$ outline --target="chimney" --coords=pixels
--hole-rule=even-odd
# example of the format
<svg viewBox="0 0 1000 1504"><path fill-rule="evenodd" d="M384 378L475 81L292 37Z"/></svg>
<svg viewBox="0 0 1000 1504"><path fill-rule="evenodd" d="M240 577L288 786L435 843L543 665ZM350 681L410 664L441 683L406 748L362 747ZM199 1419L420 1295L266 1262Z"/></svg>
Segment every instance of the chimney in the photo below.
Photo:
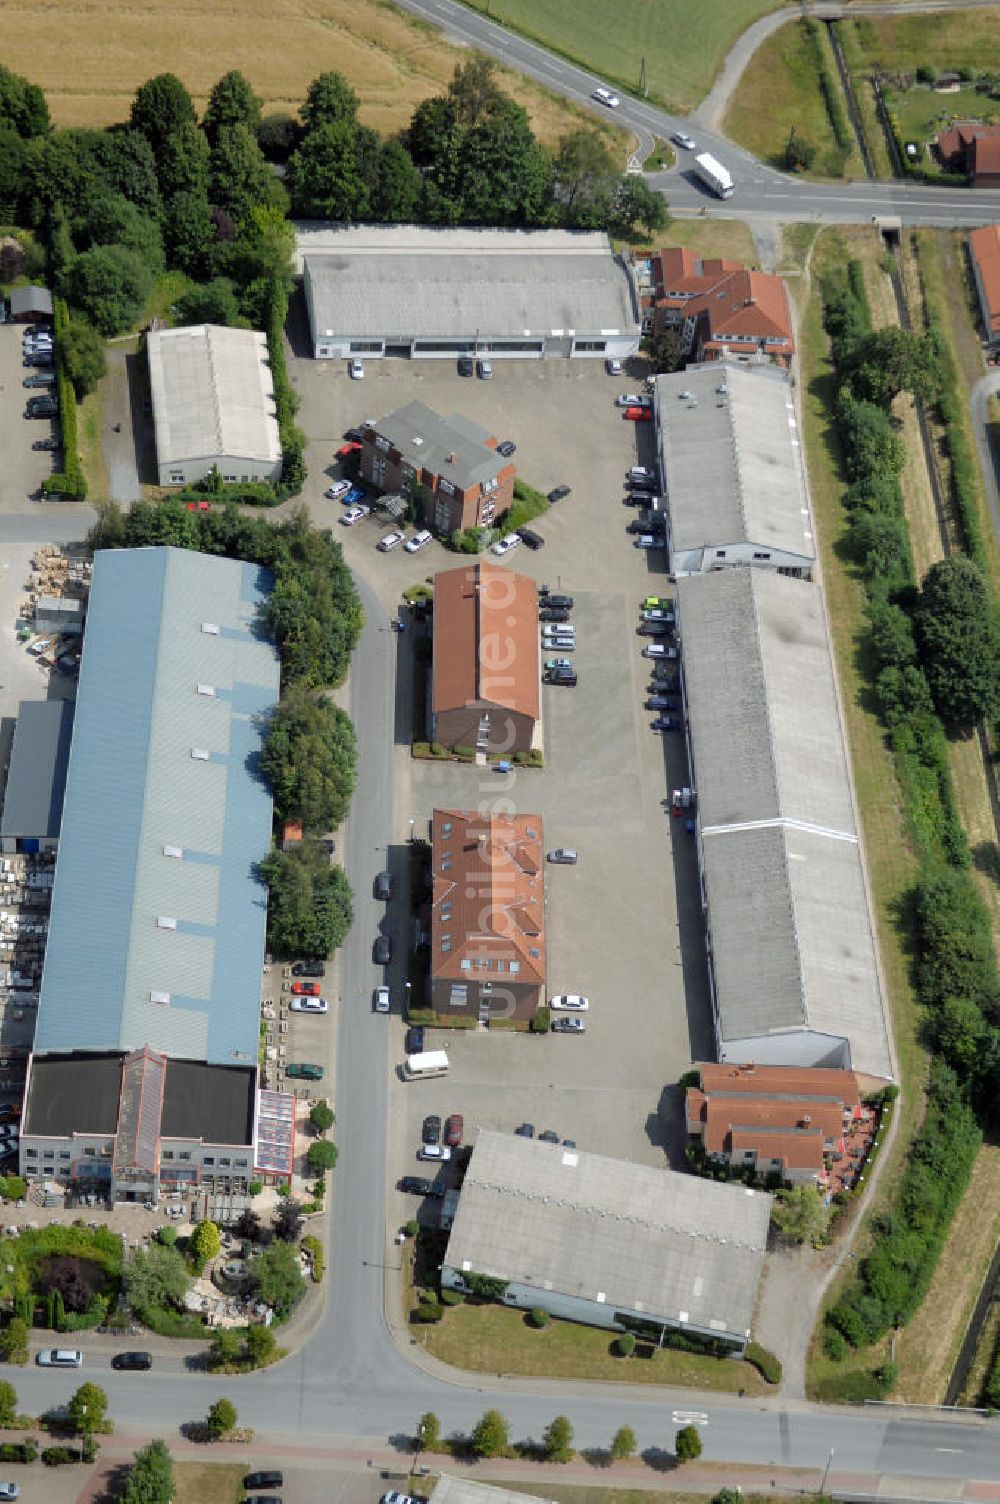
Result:
<svg viewBox="0 0 1000 1504"><path fill-rule="evenodd" d="M455 463L457 459L457 453L453 451L448 454L447 458L447 462L451 464Z"/></svg>

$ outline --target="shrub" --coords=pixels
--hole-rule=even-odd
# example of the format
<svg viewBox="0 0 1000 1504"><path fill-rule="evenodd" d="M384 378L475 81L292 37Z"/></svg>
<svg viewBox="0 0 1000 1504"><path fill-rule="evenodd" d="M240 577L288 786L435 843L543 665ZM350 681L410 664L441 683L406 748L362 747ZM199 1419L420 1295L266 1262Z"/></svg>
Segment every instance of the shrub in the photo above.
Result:
<svg viewBox="0 0 1000 1504"><path fill-rule="evenodd" d="M334 1168L337 1162L337 1150L335 1145L327 1139L319 1139L310 1144L307 1154L307 1162L310 1169L314 1174L319 1174Z"/></svg>
<svg viewBox="0 0 1000 1504"><path fill-rule="evenodd" d="M235 1428L238 1418L237 1410L230 1400L226 1398L221 1398L210 1406L206 1419L206 1429L210 1437L217 1439L230 1432Z"/></svg>
<svg viewBox="0 0 1000 1504"><path fill-rule="evenodd" d="M419 1231L419 1222L415 1219L410 1219L405 1223L404 1230L407 1237L411 1238L415 1238Z"/></svg>
<svg viewBox="0 0 1000 1504"><path fill-rule="evenodd" d="M56 1466L80 1462L82 1460L81 1453L74 1448L63 1445L49 1446L41 1451L41 1460L45 1466Z"/></svg>
<svg viewBox="0 0 1000 1504"><path fill-rule="evenodd" d="M34 1438L26 1438L21 1441L0 1444L0 1462L28 1464L38 1459L38 1447Z"/></svg>
<svg viewBox="0 0 1000 1504"><path fill-rule="evenodd" d="M636 1343L635 1335L631 1332L623 1332L615 1339L613 1346L616 1356L627 1358L634 1354Z"/></svg>
<svg viewBox="0 0 1000 1504"><path fill-rule="evenodd" d="M310 1110L309 1117L310 1126L318 1133L326 1133L335 1121L335 1114L326 1101L315 1103Z"/></svg>
<svg viewBox="0 0 1000 1504"><path fill-rule="evenodd" d="M528 1319L531 1325L537 1329L542 1329L549 1325L551 1321L550 1313L544 1308L537 1307L531 1309Z"/></svg>
<svg viewBox="0 0 1000 1504"><path fill-rule="evenodd" d="M411 1312L411 1321L423 1324L432 1324L442 1320L444 1312L442 1304L434 1297L430 1295L423 1295L416 1309Z"/></svg>
<svg viewBox="0 0 1000 1504"><path fill-rule="evenodd" d="M310 1234L305 1236L301 1239L301 1247L310 1255L310 1267L312 1281L317 1284L322 1282L325 1268L325 1258L323 1246L319 1239Z"/></svg>
<svg viewBox="0 0 1000 1504"><path fill-rule="evenodd" d="M157 1241L164 1246L171 1247L175 1245L177 1240L177 1230L174 1226L166 1225L157 1230Z"/></svg>
<svg viewBox="0 0 1000 1504"><path fill-rule="evenodd" d="M453 1307L463 1303L465 1299L464 1292L446 1287L440 1291L440 1301L443 1306L448 1307Z"/></svg>
<svg viewBox="0 0 1000 1504"><path fill-rule="evenodd" d="M822 1339L823 1351L828 1358L835 1362L841 1362L846 1358L849 1350L847 1341L839 1330L830 1326L825 1326Z"/></svg>
<svg viewBox="0 0 1000 1504"><path fill-rule="evenodd" d="M747 1362L753 1366L769 1384L776 1385L780 1384L782 1377L782 1365L777 1356L756 1342L751 1341L747 1345L744 1356Z"/></svg>
<svg viewBox="0 0 1000 1504"><path fill-rule="evenodd" d="M531 1032L547 1034L550 1028L551 1018L550 1010L545 1004L536 1009L529 1023L529 1028Z"/></svg>
<svg viewBox="0 0 1000 1504"><path fill-rule="evenodd" d="M27 1193L27 1182L20 1175L12 1175L5 1177L0 1177L0 1199L7 1202L23 1199Z"/></svg>

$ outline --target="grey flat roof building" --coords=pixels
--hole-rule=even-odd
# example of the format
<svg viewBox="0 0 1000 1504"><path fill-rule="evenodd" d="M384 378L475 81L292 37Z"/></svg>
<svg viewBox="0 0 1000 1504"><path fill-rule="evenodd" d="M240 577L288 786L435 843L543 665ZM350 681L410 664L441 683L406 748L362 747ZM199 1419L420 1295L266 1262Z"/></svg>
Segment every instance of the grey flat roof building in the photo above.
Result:
<svg viewBox="0 0 1000 1504"><path fill-rule="evenodd" d="M18 709L0 827L0 838L9 841L53 840L59 836L73 723L74 708L71 701L22 701Z"/></svg>
<svg viewBox="0 0 1000 1504"><path fill-rule="evenodd" d="M708 921L711 969L720 1059L768 1064L836 1065L884 1078L893 1074L873 933L822 596L817 586L772 572L745 568L681 578L677 584L687 718L698 804L699 850Z"/></svg>
<svg viewBox="0 0 1000 1504"><path fill-rule="evenodd" d="M771 1197L764 1193L481 1128L464 1182L443 1265L450 1276L474 1273L502 1279L517 1290L516 1304L541 1304L573 1319L621 1328L634 1321L695 1331L742 1344L749 1330L769 1224Z"/></svg>
<svg viewBox="0 0 1000 1504"><path fill-rule="evenodd" d="M669 506L671 561L680 575L730 564L763 562L770 553L775 567L795 562L808 573L816 556L792 393L787 373L772 366L745 366L720 360L656 378L656 402L660 459Z"/></svg>
<svg viewBox="0 0 1000 1504"><path fill-rule="evenodd" d="M271 577L256 566L170 547L98 552L94 566L34 1048L36 1053L132 1051L147 1046L169 1056L230 1066L257 1062L261 963L264 949L266 890L254 874L271 841L271 797L254 769L267 719L279 696L279 658L260 621Z"/></svg>
<svg viewBox="0 0 1000 1504"><path fill-rule="evenodd" d="M630 269L603 232L394 225L342 227L301 222L297 227L297 259L303 273L315 354L332 355L391 353L404 344L412 354L451 356L456 349L509 355L582 354L630 353L638 348L641 315Z"/></svg>
<svg viewBox="0 0 1000 1504"><path fill-rule="evenodd" d="M53 314L52 293L46 288L34 285L13 288L9 295L11 319L21 319L32 316L41 316L51 320Z"/></svg>

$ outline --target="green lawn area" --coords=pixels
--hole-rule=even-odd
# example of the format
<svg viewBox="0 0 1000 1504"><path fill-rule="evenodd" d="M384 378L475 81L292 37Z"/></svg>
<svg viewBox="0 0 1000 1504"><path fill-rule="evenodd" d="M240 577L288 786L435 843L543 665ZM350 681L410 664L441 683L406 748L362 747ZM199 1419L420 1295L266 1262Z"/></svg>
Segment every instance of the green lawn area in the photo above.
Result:
<svg viewBox="0 0 1000 1504"><path fill-rule="evenodd" d="M843 30L855 33L850 46L851 58L868 67L877 63L887 70L899 69L913 71L922 64L928 64L940 71L956 70L966 66L978 69L993 69L1000 37L1000 24L995 9L966 10L957 2L951 9L938 13L884 16L852 17L843 23Z"/></svg>
<svg viewBox="0 0 1000 1504"><path fill-rule="evenodd" d="M609 5L606 0L465 0L466 4L576 62L619 87L639 92L641 67L645 62L645 88L651 99L679 113L693 109L709 89L727 52L746 28L759 17L777 8L782 0L682 0L634 0L628 5Z"/></svg>
<svg viewBox="0 0 1000 1504"><path fill-rule="evenodd" d="M188 1462L174 1460L173 1468L176 1487L172 1504L236 1504L245 1496L241 1481L247 1469L245 1463L225 1463L194 1461Z"/></svg>
<svg viewBox="0 0 1000 1504"><path fill-rule="evenodd" d="M719 1359L667 1349L658 1350L652 1358L621 1359L610 1355L612 1333L574 1323L555 1321L540 1331L529 1326L525 1313L494 1305L466 1305L448 1308L441 1323L410 1328L431 1354L457 1368L509 1375L523 1375L669 1385L733 1393L762 1394L769 1389L755 1368L736 1359Z"/></svg>
<svg viewBox="0 0 1000 1504"><path fill-rule="evenodd" d="M893 94L892 102L900 123L901 133L905 142L912 141L926 147L936 137L940 130L948 128L954 121L971 118L989 122L1000 121L1000 103L976 92L973 87L964 88L955 94L939 94L927 85L914 85L911 89ZM925 151L920 166L932 169L937 165L935 158Z"/></svg>
<svg viewBox="0 0 1000 1504"><path fill-rule="evenodd" d="M774 166L783 166L785 148L793 126L797 137L817 149L812 175L850 176L860 173L860 160L855 149L842 167L841 154L833 140L830 123L808 40L798 22L790 22L763 42L750 61L729 104L723 127L728 136ZM819 27L816 35L835 80L836 71L825 27Z"/></svg>

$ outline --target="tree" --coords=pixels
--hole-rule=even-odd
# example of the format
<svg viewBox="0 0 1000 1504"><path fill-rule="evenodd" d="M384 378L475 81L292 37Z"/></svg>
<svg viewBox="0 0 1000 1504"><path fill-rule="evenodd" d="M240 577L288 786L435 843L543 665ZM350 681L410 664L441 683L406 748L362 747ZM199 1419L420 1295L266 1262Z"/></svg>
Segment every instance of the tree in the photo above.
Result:
<svg viewBox="0 0 1000 1504"><path fill-rule="evenodd" d="M555 155L553 190L555 200L565 225L578 228L599 228L608 224L612 197L618 177L618 169L605 139L597 130L588 127L571 132L561 139Z"/></svg>
<svg viewBox="0 0 1000 1504"><path fill-rule="evenodd" d="M371 198L373 218L381 222L402 222L414 219L421 195L423 180L405 146L397 140L389 140L381 146L378 155L374 185Z"/></svg>
<svg viewBox="0 0 1000 1504"><path fill-rule="evenodd" d="M254 1242L259 1238L261 1229L261 1219L250 1207L245 1207L235 1225L235 1231L237 1236L247 1241Z"/></svg>
<svg viewBox="0 0 1000 1504"><path fill-rule="evenodd" d="M417 1432L417 1445L419 1449L429 1450L433 1451L437 1446L440 1439L440 1419L434 1412L425 1412L418 1423Z"/></svg>
<svg viewBox="0 0 1000 1504"><path fill-rule="evenodd" d="M28 1336L27 1323L20 1317L12 1316L5 1327L0 1328L0 1354L9 1361L21 1353L27 1354Z"/></svg>
<svg viewBox="0 0 1000 1504"><path fill-rule="evenodd" d="M458 153L458 195L463 217L467 222L486 225L542 225L550 215L552 172L551 159L533 136L526 110L503 95L495 108L476 125L466 131Z"/></svg>
<svg viewBox="0 0 1000 1504"><path fill-rule="evenodd" d="M273 1331L269 1328L259 1323L248 1327L246 1338L247 1357L254 1367L264 1366L273 1356L276 1346L276 1341Z"/></svg>
<svg viewBox="0 0 1000 1504"><path fill-rule="evenodd" d="M21 222L20 204L24 190L30 155L28 145L12 127L0 124L0 215L4 224Z"/></svg>
<svg viewBox="0 0 1000 1504"><path fill-rule="evenodd" d="M46 1288L58 1294L62 1300L64 1309L70 1313L79 1314L87 1310L93 1297L93 1288L84 1276L79 1259L73 1256L54 1256L45 1261L42 1274Z"/></svg>
<svg viewBox="0 0 1000 1504"><path fill-rule="evenodd" d="M821 1192L814 1184L798 1186L777 1192L772 1209L772 1223L787 1242L817 1244L824 1241L830 1218L830 1210L824 1205Z"/></svg>
<svg viewBox="0 0 1000 1504"><path fill-rule="evenodd" d="M24 139L45 136L51 127L43 90L0 64L0 123L11 128Z"/></svg>
<svg viewBox="0 0 1000 1504"><path fill-rule="evenodd" d="M234 1329L222 1328L214 1333L208 1354L208 1366L213 1369L224 1368L237 1363L239 1359L241 1343L238 1333Z"/></svg>
<svg viewBox="0 0 1000 1504"><path fill-rule="evenodd" d="M217 277L208 282L194 285L178 299L174 307L175 324L179 326L196 325L205 323L226 326L235 324L240 316L234 284L229 277Z"/></svg>
<svg viewBox="0 0 1000 1504"><path fill-rule="evenodd" d="M176 194L167 201L164 217L164 237L170 264L192 275L198 276L204 271L214 236L213 218L206 189L202 187Z"/></svg>
<svg viewBox="0 0 1000 1504"><path fill-rule="evenodd" d="M997 631L996 610L979 567L964 554L956 553L932 566L923 582L915 614L916 634L921 658L937 711L947 725L969 730L980 718L993 716L1000 705L1000 638Z"/></svg>
<svg viewBox="0 0 1000 1504"><path fill-rule="evenodd" d="M310 1125L316 1133L326 1133L335 1121L335 1114L326 1102L316 1102L310 1110L309 1118Z"/></svg>
<svg viewBox="0 0 1000 1504"><path fill-rule="evenodd" d="M902 585L912 580L912 564L906 520L893 516L865 513L853 523L848 536L850 549L861 565L867 578L894 578Z"/></svg>
<svg viewBox="0 0 1000 1504"><path fill-rule="evenodd" d="M125 1290L130 1303L139 1315L145 1312L181 1305L190 1282L189 1272L182 1256L175 1247L167 1247L156 1244L145 1251L137 1249L123 1273Z"/></svg>
<svg viewBox="0 0 1000 1504"><path fill-rule="evenodd" d="M331 120L311 129L288 164L293 211L301 217L350 221L368 217L370 203L370 184L363 173L358 158L358 131L353 124Z"/></svg>
<svg viewBox="0 0 1000 1504"><path fill-rule="evenodd" d="M75 242L81 250L96 244L117 244L134 252L155 275L162 272L164 264L163 242L158 222L138 208L120 193L107 192L94 195L75 223Z"/></svg>
<svg viewBox="0 0 1000 1504"><path fill-rule="evenodd" d="M673 372L681 369L686 363L690 348L685 338L682 324L664 324L652 335L650 354L654 372L658 374Z"/></svg>
<svg viewBox="0 0 1000 1504"><path fill-rule="evenodd" d="M494 1457L504 1452L509 1447L509 1429L507 1419L497 1409L488 1409L482 1416L473 1431L471 1438L472 1451L479 1457Z"/></svg>
<svg viewBox="0 0 1000 1504"><path fill-rule="evenodd" d="M299 821L307 832L320 834L337 828L345 817L356 777L357 745L353 724L346 712L304 686L295 685L286 690L272 717L261 754L261 767L270 784L278 819Z"/></svg>
<svg viewBox="0 0 1000 1504"><path fill-rule="evenodd" d="M300 1268L296 1249L288 1242L276 1241L251 1261L248 1271L259 1298L274 1309L277 1316L283 1318L289 1314L301 1297L305 1287Z"/></svg>
<svg viewBox="0 0 1000 1504"><path fill-rule="evenodd" d="M191 1236L189 1247L199 1272L209 1262L218 1256L221 1250L221 1235L218 1227L212 1220L203 1220L196 1225Z"/></svg>
<svg viewBox="0 0 1000 1504"><path fill-rule="evenodd" d="M318 1139L310 1145L307 1151L307 1163L311 1172L316 1175L320 1175L334 1168L337 1162L337 1148L329 1139Z"/></svg>
<svg viewBox="0 0 1000 1504"><path fill-rule="evenodd" d="M350 927L353 917L351 888L346 875L340 867L332 866L320 842L308 838L290 850L271 853L260 865L261 874L270 889L267 926L269 949L281 956L327 957L340 946Z"/></svg>
<svg viewBox="0 0 1000 1504"><path fill-rule="evenodd" d="M238 1418L238 1412L232 1402L226 1398L220 1398L210 1406L206 1419L206 1428L210 1437L216 1439L228 1434L235 1428Z"/></svg>
<svg viewBox="0 0 1000 1504"><path fill-rule="evenodd" d="M90 1381L80 1386L71 1397L67 1406L67 1419L70 1426L77 1434L89 1435L104 1428L108 1406L108 1396L102 1388Z"/></svg>
<svg viewBox="0 0 1000 1504"><path fill-rule="evenodd" d="M162 1440L155 1440L135 1454L120 1497L122 1504L170 1504L174 1496L175 1486L170 1454Z"/></svg>
<svg viewBox="0 0 1000 1504"><path fill-rule="evenodd" d="M92 392L106 372L106 364L104 343L94 328L81 319L70 319L64 332L60 347L63 369L73 385L77 397L82 398Z"/></svg>
<svg viewBox="0 0 1000 1504"><path fill-rule="evenodd" d="M809 170L812 166L816 156L816 150L815 146L798 136L793 125L785 147L783 158L783 166L788 171Z"/></svg>
<svg viewBox="0 0 1000 1504"><path fill-rule="evenodd" d="M456 118L461 125L474 128L487 116L492 114L505 103L506 97L495 81L493 60L480 53L475 53L466 61L457 65L451 82L448 88L448 96L454 104Z"/></svg>
<svg viewBox="0 0 1000 1504"><path fill-rule="evenodd" d="M665 230L670 221L665 198L659 191L651 187L640 174L626 174L620 180L612 201L610 222L612 228L621 234L632 234L638 224L650 237Z"/></svg>
<svg viewBox="0 0 1000 1504"><path fill-rule="evenodd" d="M626 1460L634 1455L637 1449L637 1439L634 1431L629 1425L623 1425L615 1433L611 1441L610 1454L613 1460Z"/></svg>
<svg viewBox="0 0 1000 1504"><path fill-rule="evenodd" d="M702 1444L700 1434L696 1426L690 1425L680 1428L676 1433L674 1449L678 1461L683 1462L697 1459L702 1454Z"/></svg>
<svg viewBox="0 0 1000 1504"><path fill-rule="evenodd" d="M253 131L244 124L221 127L216 134L210 157L210 196L213 203L228 211L238 226L247 221L253 208L268 203L272 178Z"/></svg>
<svg viewBox="0 0 1000 1504"><path fill-rule="evenodd" d="M196 193L207 197L210 178L210 156L208 144L202 132L193 124L182 126L165 140L157 153L158 184L165 203L179 194Z"/></svg>
<svg viewBox="0 0 1000 1504"><path fill-rule="evenodd" d="M156 218L161 208L154 153L146 136L137 130L123 128L103 131L78 132L75 137L80 143L81 159L87 170L91 192L102 185L106 193L123 196L147 217Z"/></svg>
<svg viewBox="0 0 1000 1504"><path fill-rule="evenodd" d="M287 161L300 142L302 133L300 125L289 114L277 112L269 114L263 118L258 128L257 137L262 153L268 161L281 164Z"/></svg>
<svg viewBox="0 0 1000 1504"><path fill-rule="evenodd" d="M147 80L137 91L131 108L130 119L131 126L146 136L158 160L164 143L186 127L194 127L196 123L196 112L190 95L178 78L172 73L164 73Z"/></svg>
<svg viewBox="0 0 1000 1504"><path fill-rule="evenodd" d="M144 304L152 288L153 274L135 253L118 245L97 246L83 253L73 262L68 275L68 294L70 303L82 312L101 333L109 337L123 332L136 324Z"/></svg>
<svg viewBox="0 0 1000 1504"><path fill-rule="evenodd" d="M333 124L352 127L356 124L359 100L342 74L335 71L321 73L310 85L301 112L307 131L312 132L321 127Z"/></svg>
<svg viewBox="0 0 1000 1504"><path fill-rule="evenodd" d="M0 1427L8 1427L12 1425L16 1415L18 1400L16 1391L13 1385L5 1381L0 1381Z"/></svg>
<svg viewBox="0 0 1000 1504"><path fill-rule="evenodd" d="M246 77L239 70L231 70L220 78L211 91L202 124L210 143L214 144L221 130L243 125L256 135L261 122L261 102L254 93Z"/></svg>
<svg viewBox="0 0 1000 1504"><path fill-rule="evenodd" d="M302 1204L289 1196L279 1201L274 1218L274 1232L276 1237L291 1244L297 1241L303 1222Z"/></svg>
<svg viewBox="0 0 1000 1504"><path fill-rule="evenodd" d="M543 1433L543 1444L548 1460L562 1463L569 1462L573 1455L572 1441L573 1437L573 1428L568 1418L562 1414L552 1420Z"/></svg>
<svg viewBox="0 0 1000 1504"><path fill-rule="evenodd" d="M928 401L935 400L940 386L940 356L934 336L890 326L883 329L870 331L858 344L850 360L845 363L843 373L857 396L887 408L901 391L908 390L915 396Z"/></svg>

